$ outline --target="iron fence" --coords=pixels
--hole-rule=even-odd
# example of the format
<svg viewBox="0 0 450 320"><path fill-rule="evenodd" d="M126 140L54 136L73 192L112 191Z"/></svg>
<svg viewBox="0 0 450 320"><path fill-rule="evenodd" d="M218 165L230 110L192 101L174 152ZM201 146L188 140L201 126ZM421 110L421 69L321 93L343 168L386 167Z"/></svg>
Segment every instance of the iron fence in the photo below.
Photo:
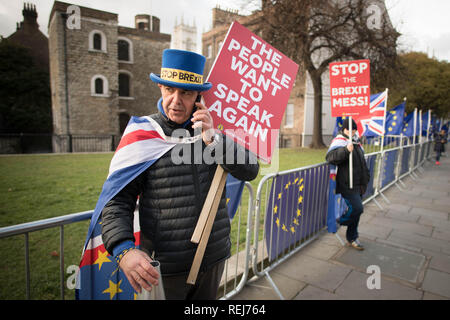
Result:
<svg viewBox="0 0 450 320"><path fill-rule="evenodd" d="M88 152L106 152L115 151L120 141L120 135L80 135L78 134L68 135L38 134L20 133L18 134L0 134L0 154L19 154L42 153Z"/></svg>

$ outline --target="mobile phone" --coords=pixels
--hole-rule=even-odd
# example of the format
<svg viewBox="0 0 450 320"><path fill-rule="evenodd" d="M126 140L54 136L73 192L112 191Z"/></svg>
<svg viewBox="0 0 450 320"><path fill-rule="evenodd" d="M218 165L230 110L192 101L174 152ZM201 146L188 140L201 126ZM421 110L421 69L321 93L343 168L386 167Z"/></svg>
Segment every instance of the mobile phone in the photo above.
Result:
<svg viewBox="0 0 450 320"><path fill-rule="evenodd" d="M194 105L192 113L194 113L197 109L197 105L196 107L195 103L200 102L201 102L201 100L202 96L199 94L198 94L196 99Z"/></svg>

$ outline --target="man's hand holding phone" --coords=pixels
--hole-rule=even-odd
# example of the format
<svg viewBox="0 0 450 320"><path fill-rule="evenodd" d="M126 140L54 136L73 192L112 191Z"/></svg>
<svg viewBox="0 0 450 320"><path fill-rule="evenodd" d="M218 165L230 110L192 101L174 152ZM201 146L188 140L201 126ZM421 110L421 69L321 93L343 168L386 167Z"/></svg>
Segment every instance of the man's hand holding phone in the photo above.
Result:
<svg viewBox="0 0 450 320"><path fill-rule="evenodd" d="M214 135L215 131L214 130L214 126L212 117L209 112L208 108L201 102L201 95L198 95L195 103L193 115L191 119L193 123L193 128L202 128L202 138L206 145L209 145L213 140Z"/></svg>

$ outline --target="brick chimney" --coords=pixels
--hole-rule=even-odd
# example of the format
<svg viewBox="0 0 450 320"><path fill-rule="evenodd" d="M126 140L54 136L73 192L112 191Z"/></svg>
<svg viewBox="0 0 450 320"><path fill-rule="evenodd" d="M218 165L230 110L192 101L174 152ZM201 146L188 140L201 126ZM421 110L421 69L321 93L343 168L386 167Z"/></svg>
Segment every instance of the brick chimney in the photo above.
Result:
<svg viewBox="0 0 450 320"><path fill-rule="evenodd" d="M24 7L22 11L23 17L24 17L24 21L20 23L20 28L24 28L23 27L27 28L31 27L32 28L38 28L37 17L38 16L35 5L30 3L24 3Z"/></svg>

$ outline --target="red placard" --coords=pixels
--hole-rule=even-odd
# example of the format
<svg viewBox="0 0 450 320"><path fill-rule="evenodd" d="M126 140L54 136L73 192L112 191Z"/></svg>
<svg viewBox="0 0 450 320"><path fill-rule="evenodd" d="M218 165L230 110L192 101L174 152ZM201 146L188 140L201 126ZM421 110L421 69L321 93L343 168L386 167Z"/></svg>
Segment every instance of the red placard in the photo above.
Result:
<svg viewBox="0 0 450 320"><path fill-rule="evenodd" d="M213 84L212 88L203 94L205 102L208 107L216 128L255 154L264 161L270 163L285 109L298 71L298 65L280 52L237 22L233 22L218 54L207 80Z"/></svg>
<svg viewBox="0 0 450 320"><path fill-rule="evenodd" d="M332 117L369 115L370 97L370 61L366 59L367 60L359 60L330 63L329 67L331 106Z"/></svg>

